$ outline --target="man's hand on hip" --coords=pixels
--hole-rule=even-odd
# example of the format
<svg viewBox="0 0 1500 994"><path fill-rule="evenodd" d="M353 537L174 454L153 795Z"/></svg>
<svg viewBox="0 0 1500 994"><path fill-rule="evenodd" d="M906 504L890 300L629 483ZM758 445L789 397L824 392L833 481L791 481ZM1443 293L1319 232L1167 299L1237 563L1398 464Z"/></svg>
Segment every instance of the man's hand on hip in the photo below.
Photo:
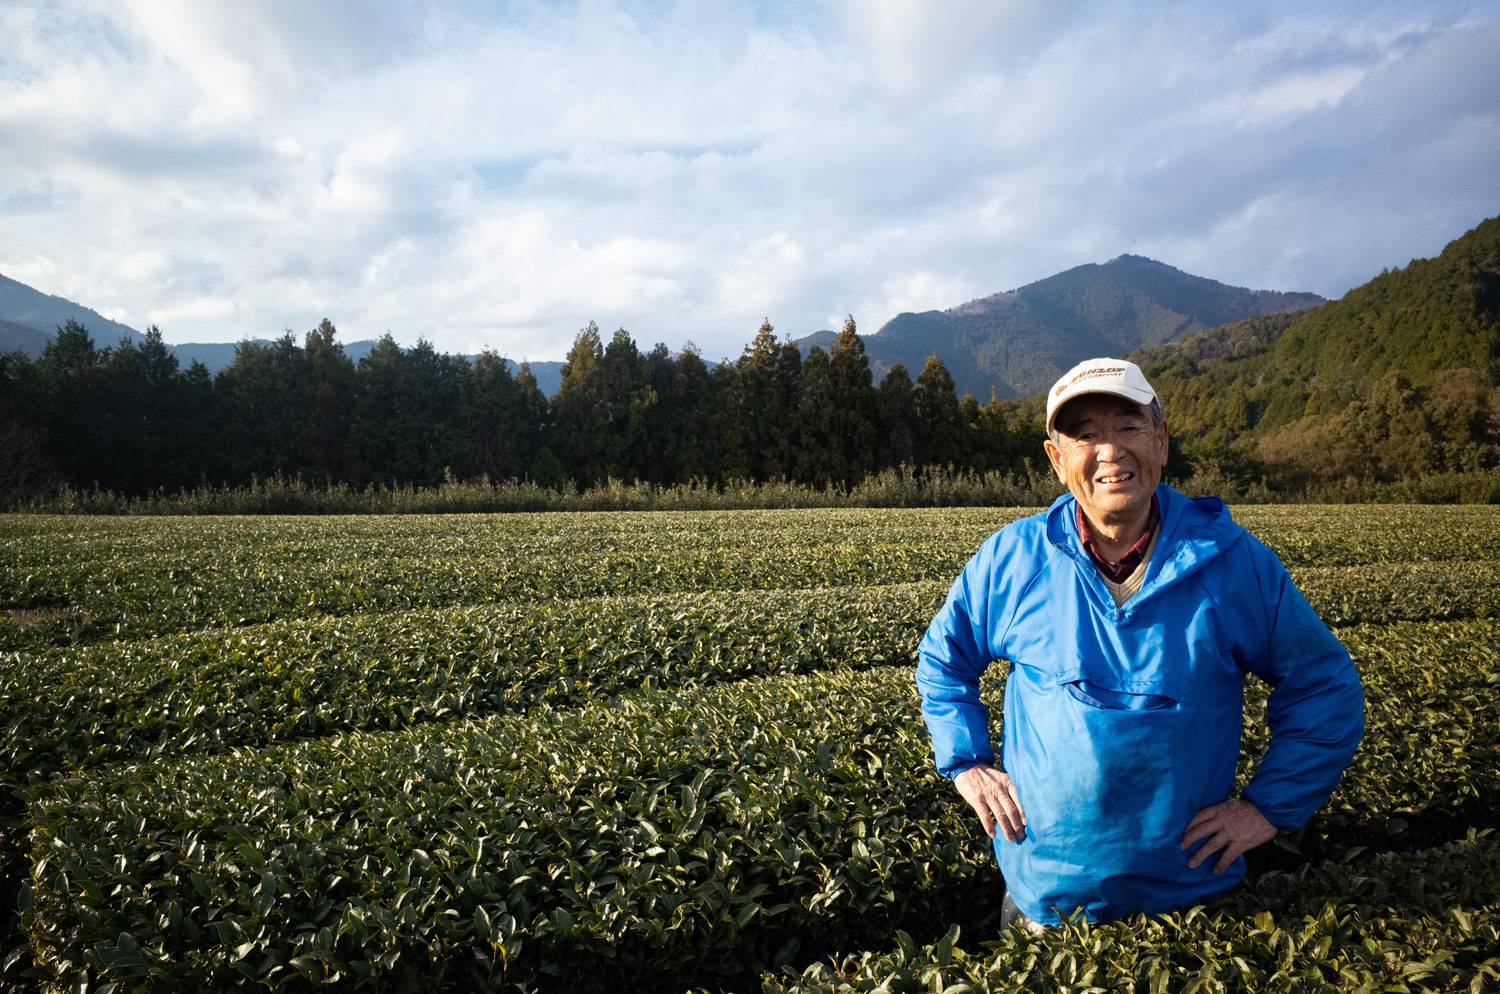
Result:
<svg viewBox="0 0 1500 994"><path fill-rule="evenodd" d="M1011 842L1019 842L1024 838L1026 821L1013 784L1008 774L989 765L979 765L962 771L953 779L957 790L978 816L987 835L993 840L998 826Z"/></svg>
<svg viewBox="0 0 1500 994"><path fill-rule="evenodd" d="M1252 803L1241 799L1232 799L1198 811L1182 836L1181 849L1186 850L1200 839L1207 839L1189 860L1188 866L1196 868L1214 852L1223 851L1211 871L1216 874L1223 872L1242 854L1272 839L1278 830L1266 820Z"/></svg>

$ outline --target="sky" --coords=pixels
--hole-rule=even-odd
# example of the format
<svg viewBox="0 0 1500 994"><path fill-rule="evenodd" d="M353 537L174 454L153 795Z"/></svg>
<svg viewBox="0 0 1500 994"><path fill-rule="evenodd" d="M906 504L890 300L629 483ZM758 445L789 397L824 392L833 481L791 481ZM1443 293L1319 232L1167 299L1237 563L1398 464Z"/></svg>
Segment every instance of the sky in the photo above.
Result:
<svg viewBox="0 0 1500 994"><path fill-rule="evenodd" d="M1234 285L1339 296L1386 268L1429 256L1500 208L1500 2L1167 3L902 0L515 3L379 4L365 0L68 2L0 0L0 273L143 330L155 323L169 343L270 338L332 319L343 342L380 336L469 354L488 347L516 359L561 359L584 324L626 328L641 346L697 344L707 359L737 356L764 318L789 337L838 326L848 314L869 334L899 312L944 308L1129 251Z"/></svg>

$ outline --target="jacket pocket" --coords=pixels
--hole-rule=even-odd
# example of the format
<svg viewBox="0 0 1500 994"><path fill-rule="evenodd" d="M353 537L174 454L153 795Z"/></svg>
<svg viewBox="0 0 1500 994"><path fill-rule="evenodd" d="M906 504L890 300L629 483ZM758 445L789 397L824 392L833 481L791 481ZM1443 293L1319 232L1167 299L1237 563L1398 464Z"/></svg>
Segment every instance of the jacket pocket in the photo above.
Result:
<svg viewBox="0 0 1500 994"><path fill-rule="evenodd" d="M1075 700L1088 707L1100 710L1133 712L1171 710L1182 704L1182 695L1171 683L1157 676L1145 680L1125 681L1112 674L1093 673L1083 668L1075 668L1057 675L1057 683Z"/></svg>

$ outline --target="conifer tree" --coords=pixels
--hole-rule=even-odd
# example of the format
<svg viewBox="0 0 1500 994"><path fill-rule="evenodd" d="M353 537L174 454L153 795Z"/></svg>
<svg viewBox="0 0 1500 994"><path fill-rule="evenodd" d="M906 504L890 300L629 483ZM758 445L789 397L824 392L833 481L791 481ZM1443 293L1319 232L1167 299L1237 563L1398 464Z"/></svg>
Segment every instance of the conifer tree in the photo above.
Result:
<svg viewBox="0 0 1500 994"><path fill-rule="evenodd" d="M180 402L181 384L178 363L156 326L149 327L140 345L123 337L116 348L109 350L101 369L103 380L97 403L102 419L104 457L97 469L100 485L129 494L140 494L156 487L176 489L192 481L183 446L190 435L189 420L205 415L188 409Z"/></svg>
<svg viewBox="0 0 1500 994"><path fill-rule="evenodd" d="M235 359L219 373L215 388L224 396L225 444L232 461L231 482L246 483L252 475L267 476L276 473L291 476L303 470L298 454L298 442L309 420L309 372L305 353L289 330L269 345L246 340L236 346Z"/></svg>
<svg viewBox="0 0 1500 994"><path fill-rule="evenodd" d="M494 481L519 478L525 474L519 451L524 433L521 393L503 358L486 348L474 360L462 384L459 415L464 442L464 477L484 476Z"/></svg>
<svg viewBox="0 0 1500 994"><path fill-rule="evenodd" d="M461 384L468 371L467 362L462 357L438 353L428 339L419 338L416 345L403 353L395 430L397 478L422 485L435 485L443 480L445 471L461 469L464 449L462 432L456 416L460 406Z"/></svg>
<svg viewBox="0 0 1500 994"><path fill-rule="evenodd" d="M12 502L41 496L61 481L61 474L46 445L44 420L50 398L38 374L37 367L23 352L0 353L0 504L7 505Z"/></svg>
<svg viewBox="0 0 1500 994"><path fill-rule="evenodd" d="M893 364L882 381L879 391L878 469L914 465L914 428L916 421L913 384L905 366L899 362Z"/></svg>
<svg viewBox="0 0 1500 994"><path fill-rule="evenodd" d="M610 413L603 371L604 351L597 324L591 321L579 333L568 353L562 368L561 384L553 404L560 457L570 478L579 486L587 486L603 480L610 471L608 434Z"/></svg>
<svg viewBox="0 0 1500 994"><path fill-rule="evenodd" d="M688 342L676 358L671 395L664 405L664 411L670 412L668 437L664 446L665 476L675 482L720 479L723 460L714 401L714 386L709 368L692 342Z"/></svg>
<svg viewBox="0 0 1500 994"><path fill-rule="evenodd" d="M961 469L972 468L975 464L975 453L980 450L982 443L982 420L980 406L971 392L966 392L959 403L960 443L958 458L954 460L955 467Z"/></svg>
<svg viewBox="0 0 1500 994"><path fill-rule="evenodd" d="M651 388L648 362L626 330L618 328L604 352L601 365L606 412L606 422L604 442L605 460L609 475L624 480L643 478L648 460L646 431L650 413L657 399Z"/></svg>
<svg viewBox="0 0 1500 994"><path fill-rule="evenodd" d="M981 471L1004 471L1009 469L1015 460L1015 446L1009 430L1009 421L993 387L989 399L978 411L978 436L974 451L965 462L969 468Z"/></svg>
<svg viewBox="0 0 1500 994"><path fill-rule="evenodd" d="M655 401L646 415L642 447L644 462L640 468L640 478L654 485L667 485L673 481L668 460L678 414L676 407L676 363L665 343L658 342L645 356L648 383Z"/></svg>
<svg viewBox="0 0 1500 994"><path fill-rule="evenodd" d="M714 457L709 466L710 477L716 482L750 479L752 471L746 439L746 426L740 415L741 390L739 372L735 364L726 360L715 364L708 372L708 400L706 408L706 419L703 423L704 440Z"/></svg>
<svg viewBox="0 0 1500 994"><path fill-rule="evenodd" d="M36 366L36 374L45 400L40 420L45 448L67 480L86 485L99 479L99 470L108 453L106 414L98 400L105 381L100 367L101 357L85 327L69 318L45 346Z"/></svg>
<svg viewBox="0 0 1500 994"><path fill-rule="evenodd" d="M922 466L938 466L957 465L963 462L963 433L953 379L938 356L934 354L928 357L917 379L913 397L916 416L915 447L918 464Z"/></svg>
<svg viewBox="0 0 1500 994"><path fill-rule="evenodd" d="M837 424L830 358L821 347L813 347L802 363L797 415L798 461L795 475L798 482L821 487L838 478L841 467L837 465L834 449Z"/></svg>
<svg viewBox="0 0 1500 994"><path fill-rule="evenodd" d="M202 362L194 359L180 375L173 419L183 426L179 449L183 464L180 478L184 487L201 483L219 484L227 481L229 458L223 446L221 436L224 419L222 412L222 398L215 388L213 377Z"/></svg>
<svg viewBox="0 0 1500 994"><path fill-rule="evenodd" d="M780 346L775 337L773 328L767 317L735 363L737 376L736 414L740 423L747 475L752 479L763 480L782 472L778 462L778 421L785 415L781 409L777 377Z"/></svg>
<svg viewBox="0 0 1500 994"><path fill-rule="evenodd" d="M397 440L395 430L400 403L403 358L402 349L387 331L358 363L353 422L353 453L351 471L354 483L363 485L372 482L402 482L395 476Z"/></svg>
<svg viewBox="0 0 1500 994"><path fill-rule="evenodd" d="M796 423L801 386L802 354L794 341L789 337L781 344L777 357L773 397L773 431L770 450L765 461L766 478L792 479L797 469L798 445Z"/></svg>
<svg viewBox="0 0 1500 994"><path fill-rule="evenodd" d="M310 418L303 436L303 462L315 476L330 482L348 480L352 441L349 436L353 417L356 372L342 345L335 340L336 329L329 319L324 318L317 328L306 334L304 344L308 367L309 405Z"/></svg>
<svg viewBox="0 0 1500 994"><path fill-rule="evenodd" d="M878 417L877 399L867 358L852 315L849 315L830 350L830 377L833 406L833 425L831 433L830 469L833 479L851 486L873 470L875 465L875 436Z"/></svg>

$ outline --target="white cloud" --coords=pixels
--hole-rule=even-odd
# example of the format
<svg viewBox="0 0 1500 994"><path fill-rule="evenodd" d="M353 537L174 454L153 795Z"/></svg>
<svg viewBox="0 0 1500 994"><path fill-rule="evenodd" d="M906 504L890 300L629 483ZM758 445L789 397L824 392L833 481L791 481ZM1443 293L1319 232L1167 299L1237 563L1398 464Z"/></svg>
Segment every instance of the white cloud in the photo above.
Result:
<svg viewBox="0 0 1500 994"><path fill-rule="evenodd" d="M1359 67L1335 67L1325 70L1296 74L1268 81L1254 91L1230 95L1218 108L1221 113L1237 121L1241 128L1251 125L1261 125L1305 114L1311 111L1334 107L1365 78L1366 70Z"/></svg>
<svg viewBox="0 0 1500 994"><path fill-rule="evenodd" d="M1030 0L842 0L837 4L845 30L865 54L871 72L890 94L903 99L924 96L978 68L1004 74L1035 59L1046 45L1095 4L1086 2L1061 4Z"/></svg>
<svg viewBox="0 0 1500 994"><path fill-rule="evenodd" d="M391 331L405 343L424 335L441 348L557 359L587 320L630 329L640 343L696 341L709 357L736 355L764 316L789 335L835 325L851 310L866 332L903 309L943 307L1131 250L1231 283L1337 294L1387 265L1432 252L1500 205L1500 22L1495 5L1406 7L1148 6L836 0L830 10L726 4L627 8L601 0L566 8L518 4L498 19L487 9L290 3L23 4L0 8L0 273L144 325L156 321L171 342L268 336L332 318L346 341Z"/></svg>

